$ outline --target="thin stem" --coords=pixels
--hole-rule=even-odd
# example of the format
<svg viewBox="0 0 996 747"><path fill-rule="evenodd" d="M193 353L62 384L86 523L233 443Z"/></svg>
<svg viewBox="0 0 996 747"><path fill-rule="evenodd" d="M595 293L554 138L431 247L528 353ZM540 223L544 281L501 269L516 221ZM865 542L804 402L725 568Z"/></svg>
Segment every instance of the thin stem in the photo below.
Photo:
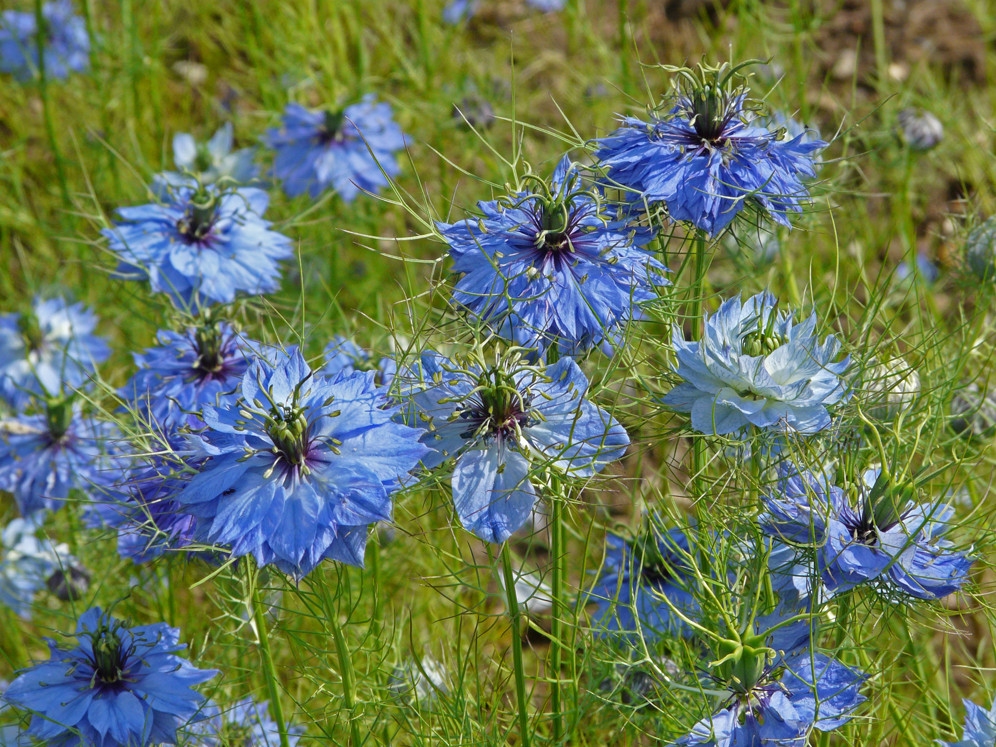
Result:
<svg viewBox="0 0 996 747"><path fill-rule="evenodd" d="M354 747L359 747L362 743L360 735L358 722L355 718L354 675L351 659L337 614L336 609L329 609L329 622L334 641L342 679L344 704L348 714L351 743Z"/></svg>
<svg viewBox="0 0 996 747"><path fill-rule="evenodd" d="M705 280L707 272L707 256L706 251L707 237L703 230L698 230L695 237L695 272L691 303L691 314L694 338L701 339L704 327L702 315L702 308L705 291ZM701 438L693 437L692 441L691 482L693 500L704 494L702 474L705 462L704 443Z"/></svg>
<svg viewBox="0 0 996 747"><path fill-rule="evenodd" d="M289 741L280 695L280 688L269 642L265 611L258 584L254 581L252 590L253 604L253 614L259 644L260 656L265 678L274 720L277 726L281 747L289 747Z"/></svg>
<svg viewBox="0 0 996 747"><path fill-rule="evenodd" d="M550 679L554 744L560 744L564 736L563 711L563 698L561 686L561 678L564 626L563 616L565 608L563 604L566 569L566 551L563 522L564 518L564 498L559 481L554 481L551 499L551 525L552 584L551 654Z"/></svg>
<svg viewBox="0 0 996 747"><path fill-rule="evenodd" d="M510 551L506 544L501 551L501 556L505 590L509 616L512 624L512 641L513 663L516 690L520 736L520 742L523 747L530 747L530 736L525 685L525 676L522 658L522 646L520 628L520 619L521 615L515 588L515 579L512 567Z"/></svg>
<svg viewBox="0 0 996 747"><path fill-rule="evenodd" d="M52 118L49 93L47 83L47 74L45 62L45 36L46 23L43 12L43 3L39 0L35 0L35 8L36 30L35 39L38 56L38 71L40 92L47 137L54 157L61 194L64 205L68 207L70 203L68 188L61 153L56 142L55 130Z"/></svg>

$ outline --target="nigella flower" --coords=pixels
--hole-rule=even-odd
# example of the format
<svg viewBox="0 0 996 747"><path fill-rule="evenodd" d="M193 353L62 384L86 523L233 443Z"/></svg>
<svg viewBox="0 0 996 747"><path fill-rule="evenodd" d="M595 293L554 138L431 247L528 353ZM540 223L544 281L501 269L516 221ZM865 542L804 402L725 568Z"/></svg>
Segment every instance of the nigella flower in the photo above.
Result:
<svg viewBox="0 0 996 747"><path fill-rule="evenodd" d="M149 280L153 291L167 293L180 308L197 311L214 303L230 303L240 290L253 295L275 291L279 285L280 269L277 262L293 254L291 239L270 229L271 223L262 218L270 199L263 190L249 187L224 189L213 186L196 186L189 181L179 185L166 185L163 194L164 202L118 209L119 222L101 232L110 239L110 248L122 260L118 270L124 278Z"/></svg>
<svg viewBox="0 0 996 747"><path fill-rule="evenodd" d="M609 534L606 538L607 549L601 576L591 591L590 600L598 605L591 621L595 634L600 637L622 636L627 638L640 637L651 642L665 635L689 634L691 629L681 616L696 619L699 609L691 590L693 583L690 565L693 561L688 538L683 530L677 529L659 532L652 527L638 542L630 543L619 535Z"/></svg>
<svg viewBox="0 0 996 747"><path fill-rule="evenodd" d="M0 489L11 492L21 514L27 516L37 511L58 508L69 496L70 490L79 490L91 499L107 490L121 478L125 465L121 457L116 455L120 435L113 424L82 416L79 402L70 395L46 399L44 413L0 421Z"/></svg>
<svg viewBox="0 0 996 747"><path fill-rule="evenodd" d="M390 387L397 372L397 361L390 357L384 357L378 360L374 359L370 352L356 345L353 341L337 334L326 347L324 353L325 364L322 370L323 374L330 375L341 372L351 374L357 371L377 371L376 383L381 386Z"/></svg>
<svg viewBox="0 0 996 747"><path fill-rule="evenodd" d="M218 671L197 669L175 653L186 647L179 642L179 631L162 623L131 628L98 607L85 612L78 620L76 632L78 646L65 649L48 639L51 656L48 660L21 671L4 694L9 702L34 713L27 733L49 745L112 747L118 745L176 744L176 729L190 720L205 699L191 688L215 676Z"/></svg>
<svg viewBox="0 0 996 747"><path fill-rule="evenodd" d="M451 483L456 512L464 527L486 541L502 543L528 520L537 497L531 474L535 469L546 467L576 478L588 478L622 456L629 441L624 428L608 413L584 398L589 384L576 363L568 357L545 369L526 365L514 357L487 367L472 362L457 364L436 353L426 351L401 384L415 416L430 429L421 440L434 450L422 460L431 470L452 457L456 460Z"/></svg>
<svg viewBox="0 0 996 747"><path fill-rule="evenodd" d="M785 658L763 650L763 645L753 641L754 646L745 645L733 668L736 673L727 681L728 695L717 711L698 722L687 735L676 741L675 745L710 747L736 747L768 744L801 747L806 744L811 730L830 731L849 721L858 705L866 699L858 691L866 676L820 653L806 653Z"/></svg>
<svg viewBox="0 0 996 747"><path fill-rule="evenodd" d="M39 296L34 299L30 311L20 314L12 313L0 315L0 396L16 409L24 409L34 396L55 395L65 390L79 388L90 378L96 365L110 356L110 349L103 339L93 334L97 324L96 315L81 304L71 304L61 298L44 299Z"/></svg>
<svg viewBox="0 0 996 747"><path fill-rule="evenodd" d="M0 605L10 609L25 619L30 615L31 607L36 592L45 587L47 579L58 569L75 562L64 544L55 545L46 539L38 537L39 521L35 518L17 518L10 521L0 533Z"/></svg>
<svg viewBox="0 0 996 747"><path fill-rule="evenodd" d="M968 267L978 280L987 283L996 280L996 217L992 217L973 228L966 238L965 251L965 259Z"/></svg>
<svg viewBox="0 0 996 747"><path fill-rule="evenodd" d="M652 230L634 227L607 215L596 194L585 189L576 166L566 157L560 161L549 185L537 180L538 194L522 191L501 200L477 203L484 218L468 218L453 224L437 223L453 260L453 272L460 275L453 293L454 301L497 330L499 334L523 346L544 348L556 344L567 356L618 339L622 325L641 316L640 305L655 298L654 286L666 283L661 274L666 270L644 247L653 238Z"/></svg>
<svg viewBox="0 0 996 747"><path fill-rule="evenodd" d="M806 141L804 133L790 139L779 139L779 132L765 127L748 111L746 92L726 90L731 73L720 79L721 68L710 81L705 70L698 81L688 72L685 80L692 82L691 91L678 93L671 109L662 116L654 115L649 123L633 117L622 117L623 126L607 137L597 140L599 147L596 155L606 168L609 181L633 191L651 203L664 201L672 219L687 221L711 236L725 229L749 202L761 208L775 221L789 227L788 212L800 212L809 195L802 178L815 176L814 155L827 144L817 139Z"/></svg>
<svg viewBox="0 0 996 747"><path fill-rule="evenodd" d="M906 491L898 489L880 468L865 471L858 506L852 505L843 490L830 484L828 476L786 468L776 492L765 498L768 512L761 521L765 529L787 542L812 549L823 582L829 591L844 591L872 580L888 591L895 590L920 599L938 599L959 589L967 581L971 560L963 554L951 550L951 543L941 538L953 513L953 508L936 503L923 505L907 499Z"/></svg>
<svg viewBox="0 0 996 747"><path fill-rule="evenodd" d="M65 79L72 72L81 72L88 68L90 43L84 19L74 14L71 0L55 0L41 6L42 21L44 71L47 78ZM0 72L12 73L20 80L27 80L34 76L39 68L37 15L33 12L22 12L7 10L0 15Z"/></svg>
<svg viewBox="0 0 996 747"><path fill-rule="evenodd" d="M203 406L203 419L208 427L193 438L208 459L173 500L197 520L196 538L230 548L233 556L253 555L259 565L270 564L301 578L327 558L361 566L369 524L391 519L392 495L401 488L428 450L418 442L422 432L391 420L399 414L397 406L389 406L386 389L375 386L373 372L329 376L311 370L297 349L272 352L251 362L236 393L216 405Z"/></svg>
<svg viewBox="0 0 996 747"><path fill-rule="evenodd" d="M194 721L190 722L182 732L192 738L198 747L276 747L282 743L277 723L270 718L267 712L268 702L257 703L251 698L247 698L223 708L209 702L200 712ZM292 747L298 744L304 729L292 724L286 724L287 744Z"/></svg>
<svg viewBox="0 0 996 747"><path fill-rule="evenodd" d="M896 268L895 277L898 282L908 284L917 281L921 281L928 285L932 285L938 280L940 273L938 268L927 255L918 251L913 265L904 260L899 263Z"/></svg>
<svg viewBox="0 0 996 747"><path fill-rule="evenodd" d="M920 151L932 150L943 140L944 130L942 123L931 112L914 108L909 108L898 112L897 121L899 134L903 141L907 143L911 150Z"/></svg>
<svg viewBox="0 0 996 747"><path fill-rule="evenodd" d="M396 176L400 171L394 154L405 147L405 136L392 118L392 109L388 103L376 103L374 96L368 94L359 102L339 110L310 111L296 103L287 104L282 127L270 129L267 134L267 144L275 151L274 176L282 181L287 196L295 197L307 191L313 199L330 186L346 201L352 201L360 191L376 192L389 183L388 178Z"/></svg>
<svg viewBox="0 0 996 747"><path fill-rule="evenodd" d="M811 434L830 426L828 407L850 396L841 376L850 364L849 357L833 362L841 346L832 334L821 344L815 332L817 319L815 314L797 326L789 314L778 311L776 299L769 293L761 293L744 302L738 297L725 301L714 315L705 317L703 338L700 342L685 341L681 328L675 324L671 335L677 358L676 372L684 381L663 397L663 402L681 412L691 413L691 426L702 433L730 434L749 426Z"/></svg>
<svg viewBox="0 0 996 747"><path fill-rule="evenodd" d="M139 370L120 391L121 396L133 404L149 426L163 428L168 435L175 428L185 424L196 428L203 424L198 414L202 405L215 403L220 395L234 390L246 369L253 350L258 350L258 344L240 337L228 322L208 318L198 327L189 328L182 333L162 329L156 334L159 346L133 355Z"/></svg>
<svg viewBox="0 0 996 747"><path fill-rule="evenodd" d="M938 741L938 743L947 747L992 747L996 742L996 700L988 711L965 698L964 702L966 713L962 740L955 742L944 742Z"/></svg>
<svg viewBox="0 0 996 747"><path fill-rule="evenodd" d="M190 134L180 133L174 136L173 142L174 162L177 169L186 174L193 175L202 184L211 184L227 179L240 184L247 184L258 176L258 168L254 163L255 149L249 148L233 151L233 127L231 122L225 122L205 144L198 144ZM167 173L167 179L173 181L182 175Z"/></svg>

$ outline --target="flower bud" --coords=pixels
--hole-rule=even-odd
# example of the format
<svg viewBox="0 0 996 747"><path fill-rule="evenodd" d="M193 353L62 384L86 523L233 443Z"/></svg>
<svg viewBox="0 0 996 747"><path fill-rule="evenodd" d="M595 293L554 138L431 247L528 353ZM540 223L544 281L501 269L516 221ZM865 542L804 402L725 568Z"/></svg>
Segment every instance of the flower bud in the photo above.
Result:
<svg viewBox="0 0 996 747"><path fill-rule="evenodd" d="M968 267L979 280L989 282L996 280L996 219L990 217L971 231L966 239L965 250L965 260Z"/></svg>
<svg viewBox="0 0 996 747"><path fill-rule="evenodd" d="M90 578L89 572L81 566L73 564L56 570L46 581L47 589L62 602L77 601L83 598L89 590Z"/></svg>
<svg viewBox="0 0 996 747"><path fill-rule="evenodd" d="M877 419L888 421L895 419L900 413L910 409L919 395L921 388L919 374L900 359L888 363L876 365L864 375L864 388L868 414Z"/></svg>
<svg viewBox="0 0 996 747"><path fill-rule="evenodd" d="M897 116L899 128L899 134L912 150L919 151L927 151L937 146L943 138L944 131L941 122L931 113L921 109L909 108L901 111Z"/></svg>
<svg viewBox="0 0 996 747"><path fill-rule="evenodd" d="M950 406L950 417L949 424L952 429L959 434L970 438L974 437L987 438L996 433L996 393L988 391L982 392L977 384L973 382L962 388L953 396Z"/></svg>

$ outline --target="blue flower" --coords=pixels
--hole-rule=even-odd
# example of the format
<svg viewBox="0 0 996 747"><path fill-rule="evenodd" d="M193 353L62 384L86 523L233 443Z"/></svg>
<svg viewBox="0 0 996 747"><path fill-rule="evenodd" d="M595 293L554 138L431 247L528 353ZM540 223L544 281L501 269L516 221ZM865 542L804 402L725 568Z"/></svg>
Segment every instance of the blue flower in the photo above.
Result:
<svg viewBox="0 0 996 747"><path fill-rule="evenodd" d="M694 582L689 573L689 563L693 562L688 539L684 531L675 528L661 534L651 529L642 542L631 544L619 535L609 534L606 539L607 548L601 576L591 591L590 601L597 603L598 608L593 615L592 626L597 637L610 637L620 635L628 638L636 636L651 642L664 635L687 634L692 630L672 609L678 609L683 615L693 618L697 617L699 608L690 590Z"/></svg>
<svg viewBox="0 0 996 747"><path fill-rule="evenodd" d="M208 703L201 711L196 721L192 722L182 731L197 741L191 742L199 747L239 747L243 746L276 747L282 743L278 725L267 715L267 702L257 704L252 698L247 698L223 709L212 703ZM297 726L287 724L287 744L291 747L297 745L304 730Z"/></svg>
<svg viewBox="0 0 996 747"><path fill-rule="evenodd" d="M24 409L34 396L56 395L64 391L81 387L92 375L95 365L105 360L111 352L104 340L92 334L98 322L95 314L81 304L70 304L62 298L44 299L36 297L29 312L22 314L0 314L0 396L16 409Z"/></svg>
<svg viewBox="0 0 996 747"><path fill-rule="evenodd" d="M78 646L64 649L49 639L50 659L21 671L4 694L10 702L34 713L27 733L49 745L111 747L118 745L144 746L160 743L175 744L176 730L194 715L205 699L191 688L215 676L217 670L199 670L175 653L186 647L178 643L179 631L162 623L130 628L98 607L90 609L79 618L76 631Z"/></svg>
<svg viewBox="0 0 996 747"><path fill-rule="evenodd" d="M390 104L375 102L373 95L367 95L359 102L339 110L310 111L296 103L287 104L281 129L273 128L267 132L268 145L275 150L274 176L282 181L287 196L295 197L307 191L313 199L330 186L346 201L352 201L360 191L376 192L389 183L387 179L401 173L394 154L405 147L405 136L393 120Z"/></svg>
<svg viewBox="0 0 996 747"><path fill-rule="evenodd" d="M44 414L24 415L17 418L0 422L0 489L11 492L23 517L44 509L55 509L68 499L71 490L78 490L91 497L110 490L112 485L119 481L126 466L121 457L116 456L120 435L113 424L81 415L79 402L70 397L47 399Z"/></svg>
<svg viewBox="0 0 996 747"><path fill-rule="evenodd" d="M454 457L456 461L451 483L457 515L464 527L486 541L502 543L528 520L537 496L530 474L537 468L550 467L571 477L588 478L622 456L629 441L624 428L608 413L584 398L589 384L574 360L565 357L545 370L502 359L487 369L476 363L456 364L436 353L426 352L401 382L415 416L430 429L421 440L434 450L422 460L429 470Z"/></svg>
<svg viewBox="0 0 996 747"><path fill-rule="evenodd" d="M964 703L966 711L963 736L962 740L955 742L943 742L938 740L938 744L948 747L992 747L996 742L996 700L988 711L965 698Z"/></svg>
<svg viewBox="0 0 996 747"><path fill-rule="evenodd" d="M692 427L703 433L730 434L752 425L759 428L810 434L823 430L830 425L829 407L850 395L841 376L850 364L849 357L833 362L841 346L831 334L821 345L816 334L816 314L796 326L790 315L777 311L776 300L770 293L761 293L742 303L739 297L726 300L715 315L705 317L703 338L700 342L685 341L680 326L674 325L672 337L677 359L676 373L684 380L663 398L663 402L681 412L691 413Z"/></svg>
<svg viewBox="0 0 996 747"><path fill-rule="evenodd" d="M110 248L123 261L118 270L124 278L149 280L153 291L167 293L180 308L195 311L215 303L231 303L239 290L253 295L275 291L279 286L280 269L277 261L293 256L291 239L270 229L271 223L261 218L269 203L268 194L256 188L219 189L213 185L198 188L189 182L179 185L165 185L164 202L118 209L119 220L114 227L101 232L110 239Z"/></svg>
<svg viewBox="0 0 996 747"><path fill-rule="evenodd" d="M719 233L750 203L762 208L774 221L790 227L787 213L801 211L810 194L801 178L815 176L814 155L827 144L802 134L790 139L779 139L780 132L767 129L746 109L747 93L726 91L719 83L700 83L694 91L679 95L670 111L662 117L653 116L649 123L633 117L622 117L622 126L609 136L595 141L599 146L596 156L607 169L609 181L638 193L635 197L653 203L663 201L672 219L689 222L711 236Z"/></svg>
<svg viewBox="0 0 996 747"><path fill-rule="evenodd" d="M181 425L203 426L199 413L202 405L215 403L219 396L234 391L247 367L251 352L259 349L258 343L239 337L229 323L207 319L201 326L187 329L184 333L161 329L156 335L160 346L133 355L139 370L120 391L121 396L134 405L147 427L161 427L168 434Z"/></svg>
<svg viewBox="0 0 996 747"><path fill-rule="evenodd" d="M951 543L941 538L954 509L937 503L925 506L906 499L906 491L897 489L878 467L864 473L859 506L853 506L842 489L830 484L826 476L786 468L776 492L765 498L768 512L761 520L765 529L787 542L812 549L824 584L831 591L845 591L865 582L875 581L886 591L896 590L921 599L937 599L958 590L966 581L972 561L964 555L950 550Z"/></svg>
<svg viewBox="0 0 996 747"><path fill-rule="evenodd" d="M397 372L397 363L393 358L385 357L375 361L370 353L357 345L352 340L337 335L326 347L324 353L325 364L322 370L326 375L330 375L341 372L351 374L357 371L375 371L378 375L376 379L379 386L390 387Z"/></svg>
<svg viewBox="0 0 996 747"><path fill-rule="evenodd" d="M747 677L745 681L732 681L727 699L715 713L698 722L687 735L676 741L675 745L710 747L737 747L770 744L785 747L804 747L813 728L820 731L831 731L849 721L853 712L865 699L858 691L866 676L820 653L804 653L784 659L777 656L756 675Z"/></svg>
<svg viewBox="0 0 996 747"><path fill-rule="evenodd" d="M179 133L173 139L174 162L177 169L186 174L195 176L201 184L210 184L226 179L242 184L248 183L258 176L258 168L254 163L255 149L249 148L232 151L233 141L233 125L227 121L212 137L206 144L198 144L191 134ZM167 171L166 180L175 183L182 180L182 175Z"/></svg>
<svg viewBox="0 0 996 747"><path fill-rule="evenodd" d="M932 285L939 279L940 271L927 255L921 252L917 252L914 265L912 267L905 259L897 265L895 275L896 280L902 283L911 283L918 280L928 285Z"/></svg>
<svg viewBox="0 0 996 747"><path fill-rule="evenodd" d="M480 6L479 0L453 0L444 8L442 16L444 22L453 25L457 24L463 21L468 20L476 14Z"/></svg>
<svg viewBox="0 0 996 747"><path fill-rule="evenodd" d="M45 73L48 78L65 79L72 72L81 72L88 68L90 43L84 19L74 14L71 0L55 0L42 5L44 42L43 49ZM9 10L0 15L0 72L13 73L20 81L32 78L39 69L37 37L38 27L35 13Z"/></svg>
<svg viewBox="0 0 996 747"><path fill-rule="evenodd" d="M5 606L24 618L29 617L35 593L46 585L47 580L54 572L75 562L64 544L54 545L46 539L36 536L39 526L38 519L17 518L10 521L0 534L0 605Z"/></svg>
<svg viewBox="0 0 996 747"><path fill-rule="evenodd" d="M595 195L585 189L576 166L566 157L559 162L549 186L539 182L540 193L519 192L502 200L477 203L484 218L469 218L453 224L436 224L450 248L454 272L460 275L453 293L454 301L516 343L530 348L558 345L563 354L572 355L598 345L615 342L626 322L641 316L640 305L656 298L654 286L667 283L661 275L666 270L644 247L653 237L653 232L609 217Z"/></svg>
<svg viewBox="0 0 996 747"><path fill-rule="evenodd" d="M326 558L361 566L369 524L391 518L392 497L428 450L418 442L422 432L392 421L399 409L388 406L387 391L375 385L373 372L331 375L312 371L296 348L288 352L272 351L272 362L258 357L248 368L236 393L216 406L203 406L206 429L193 438L208 459L174 499L197 520L197 538L230 548L233 556L253 555L259 565L271 564L298 577L305 576Z"/></svg>

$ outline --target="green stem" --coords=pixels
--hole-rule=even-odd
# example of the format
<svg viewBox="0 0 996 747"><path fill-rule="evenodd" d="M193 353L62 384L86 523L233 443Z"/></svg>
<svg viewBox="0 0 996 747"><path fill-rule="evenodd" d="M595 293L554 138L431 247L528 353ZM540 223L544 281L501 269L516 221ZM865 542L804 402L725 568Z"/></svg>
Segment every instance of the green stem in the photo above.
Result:
<svg viewBox="0 0 996 747"><path fill-rule="evenodd" d="M70 204L69 195L62 157L56 141L55 130L51 113L50 99L47 84L47 75L45 63L45 33L46 23L43 13L43 3L39 0L35 0L35 14L37 31L35 38L38 56L38 69L40 93L42 101L43 113L47 136L54 157L63 203L67 208Z"/></svg>
<svg viewBox="0 0 996 747"><path fill-rule="evenodd" d="M560 489L559 482L555 480L553 484L553 494L551 498L551 525L552 585L551 653L550 679L554 744L560 744L564 736L563 711L563 698L561 686L561 678L564 626L563 616L565 609L563 603L566 574L566 551L563 522L564 518L564 497Z"/></svg>
<svg viewBox="0 0 996 747"><path fill-rule="evenodd" d="M885 32L883 0L871 0L871 9L874 45L878 90L883 91L888 79L888 61Z"/></svg>
<svg viewBox="0 0 996 747"><path fill-rule="evenodd" d="M704 327L702 315L702 309L705 292L705 280L707 272L707 256L706 249L707 237L703 231L699 230L695 237L695 273L692 291L691 308L691 314L694 338L701 339ZM704 493L702 472L705 464L704 442L701 438L692 437L691 485L694 501Z"/></svg>
<svg viewBox="0 0 996 747"><path fill-rule="evenodd" d="M255 621L261 661L263 668L274 720L277 726L281 747L289 747L289 742L287 729L280 697L280 688L269 642L265 610L258 584L254 581L252 590L253 602L253 616Z"/></svg>
<svg viewBox="0 0 996 747"><path fill-rule="evenodd" d="M348 714L351 743L354 747L359 747L362 743L358 723L355 717L354 674L351 659L343 632L335 609L329 609L329 621L336 649L342 679L344 704Z"/></svg>
<svg viewBox="0 0 996 747"><path fill-rule="evenodd" d="M516 691L520 737L520 744L524 747L530 747L530 736L525 685L525 676L522 658L522 647L520 627L520 620L521 614L515 590L515 580L509 548L506 544L501 551L501 556L505 590L509 616L512 623L512 641L513 663Z"/></svg>

